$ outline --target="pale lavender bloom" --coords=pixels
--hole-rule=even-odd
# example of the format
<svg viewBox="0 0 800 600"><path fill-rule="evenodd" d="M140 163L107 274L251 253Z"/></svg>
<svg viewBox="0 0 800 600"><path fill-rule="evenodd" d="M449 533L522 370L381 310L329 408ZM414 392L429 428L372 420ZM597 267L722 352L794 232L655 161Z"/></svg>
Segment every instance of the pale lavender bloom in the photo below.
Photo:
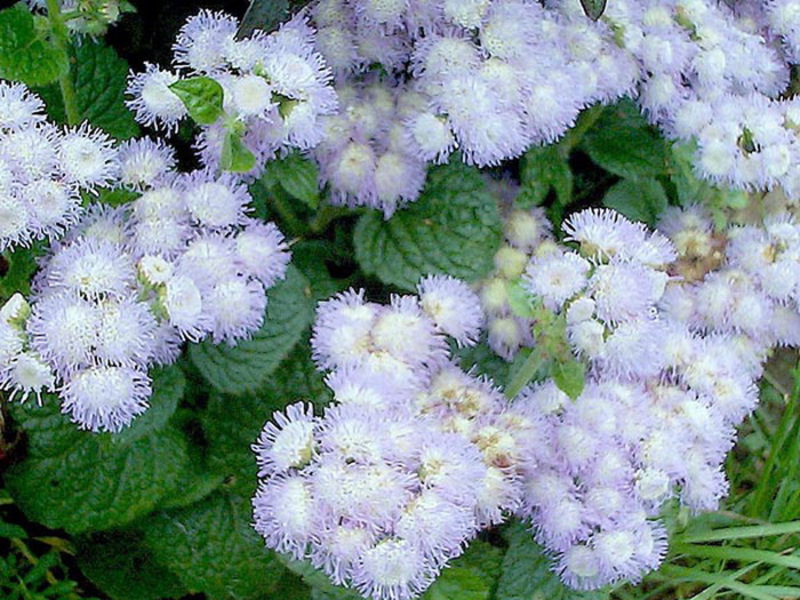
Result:
<svg viewBox="0 0 800 600"><path fill-rule="evenodd" d="M34 94L23 84L4 81L0 81L0 130L20 130L45 120L44 105L40 98Z"/></svg>
<svg viewBox="0 0 800 600"><path fill-rule="evenodd" d="M81 428L96 432L101 431L118 432L129 425L133 418L143 413L148 407L147 400L151 393L151 381L145 372L125 367L105 366L95 366L74 373L66 379L61 392L63 400L62 411L69 414L73 422L78 423Z"/></svg>
<svg viewBox="0 0 800 600"><path fill-rule="evenodd" d="M526 268L523 278L523 283L529 293L535 297L541 299L545 307L554 311L559 311L566 302L585 288L591 265L587 260L572 252L554 252L539 256L534 256Z"/></svg>
<svg viewBox="0 0 800 600"><path fill-rule="evenodd" d="M288 246L283 235L273 223L263 223L252 220L235 236L236 252L239 262L250 275L259 279L265 288L269 288L285 276L286 269L291 257Z"/></svg>
<svg viewBox="0 0 800 600"><path fill-rule="evenodd" d="M212 74L226 67L226 55L230 47L234 42L235 34L239 24L237 19L224 13L203 9L197 15L190 17L182 27L173 45L174 61L178 67L185 67L204 74Z"/></svg>
<svg viewBox="0 0 800 600"><path fill-rule="evenodd" d="M60 162L60 170L68 183L73 183L83 189L96 193L96 189L110 184L119 179L119 163L116 150L112 144L112 139L107 133L93 128L86 122L75 128L68 129L59 137L58 158Z"/></svg>
<svg viewBox="0 0 800 600"><path fill-rule="evenodd" d="M459 346L474 345L484 324L485 318L478 295L463 282L450 276L438 275L431 275L422 279L417 286L421 306L424 312L431 317L438 328L455 339Z"/></svg>
<svg viewBox="0 0 800 600"><path fill-rule="evenodd" d="M162 181L164 177L174 169L176 162L174 150L161 140L154 140L150 138L127 140L121 144L118 151L118 156L121 174L120 179L122 184L137 190L147 189L153 187Z"/></svg>
<svg viewBox="0 0 800 600"><path fill-rule="evenodd" d="M272 416L274 422L267 422L252 449L255 453L259 467L258 477L273 477L304 467L316 454L315 432L317 421L313 414L313 406L297 403L289 406L283 411L276 411Z"/></svg>
<svg viewBox="0 0 800 600"><path fill-rule="evenodd" d="M126 101L126 106L134 112L136 120L143 125L160 128L169 133L177 130L179 121L188 114L187 110L181 99L168 87L179 80L178 74L167 70L163 70L151 63L145 63L145 71L137 74L129 74L126 92L131 98Z"/></svg>

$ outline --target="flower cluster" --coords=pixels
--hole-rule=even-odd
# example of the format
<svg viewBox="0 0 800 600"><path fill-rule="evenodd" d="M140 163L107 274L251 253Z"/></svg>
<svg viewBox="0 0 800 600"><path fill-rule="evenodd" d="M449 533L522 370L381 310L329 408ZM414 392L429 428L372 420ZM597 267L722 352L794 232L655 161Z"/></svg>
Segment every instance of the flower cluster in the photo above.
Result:
<svg viewBox="0 0 800 600"><path fill-rule="evenodd" d="M336 88L343 100L341 113L325 119L328 140L336 150L314 153L335 198L345 198L348 203L379 207L388 215L395 204L417 199L415 172L423 171L427 162L443 162L457 148L466 162L485 167L519 155L530 145L551 142L563 134L584 107L595 102L608 102L634 88L639 74L636 62L614 46L611 30L604 25L544 8L538 3L521 1L376 3L367 1L321 0L311 6L311 15L318 28L317 46L336 75ZM408 186L386 185L387 180L401 182L401 173L410 179ZM378 64L385 76L377 78L372 67Z"/></svg>
<svg viewBox="0 0 800 600"><path fill-rule="evenodd" d="M232 144L240 144L255 158L247 175L256 176L263 170L264 164L278 153L293 149L306 150L316 145L322 138L321 116L333 112L337 106L337 98L330 84L331 74L320 55L314 49L314 31L301 14L283 25L278 31L268 35L258 30L249 38L237 40L238 21L232 16L204 10L183 25L174 45L174 72L148 63L146 71L130 76L128 91L131 97L127 103L140 123L172 131L187 113L186 105L170 86L200 76L212 78L223 90L223 114L212 124L203 126L196 143L203 166L212 169L219 168Z"/></svg>
<svg viewBox="0 0 800 600"><path fill-rule="evenodd" d="M0 331L0 387L26 396L43 390L60 392L63 411L82 427L94 431L119 431L145 410L151 389L148 367L171 363L177 358L183 339L197 342L205 338L231 344L248 336L262 324L267 303L265 291L283 276L289 259L288 249L277 227L247 217L250 196L245 187L228 175L217 176L205 170L181 175L170 170L174 161L168 148L147 140L129 142L119 151L123 179L141 192L136 199L115 209L99 203L88 210L61 241L53 244L34 280L30 305L18 296L9 301Z"/></svg>
<svg viewBox="0 0 800 600"><path fill-rule="evenodd" d="M577 2L559 1L544 4L528 0L494 0L461 3L452 1L379 3L366 0L317 0L310 9L318 29L317 46L336 75L336 86L344 98L356 98L356 108L345 104L326 129L338 145L343 134L351 144L338 152L315 155L324 173L338 173L344 163L351 178L325 177L336 197L347 196L347 202L384 208L387 200L376 195L374 177L378 158L394 140L403 139L408 157L421 163L442 161L457 148L467 163L485 167L519 155L532 144L550 143L562 135L584 107L594 103L608 103L624 95L635 97L646 115L670 137L695 144L696 171L706 179L748 189L781 186L796 200L800 195L797 100L782 98L797 51L800 13L794 0L734 5L703 0L644 1L622 0L609 5L601 22L594 23L583 15ZM377 105L371 98L399 98L412 94L400 111ZM407 202L409 189L403 189L394 202ZM354 113L368 124L363 130L354 120ZM369 126L381 117L382 127ZM376 82L376 64L383 76Z"/></svg>
<svg viewBox="0 0 800 600"><path fill-rule="evenodd" d="M713 510L728 488L722 465L735 437L735 428L758 402L755 383L772 346L800 344L800 286L796 265L800 257L800 225L786 214L716 232L702 208L669 209L656 232L608 210L588 210L571 216L563 227L573 248L553 242L539 212L513 213L495 275L481 292L495 301L494 323L512 317L507 293L513 277L520 278L534 305L554 315L568 353L588 367L582 391L572 400L551 378L527 386L510 402L488 381L463 372L450 358L445 334L466 345L475 342L483 316L480 297L458 280L430 276L418 285L419 296L394 296L387 307L366 301L363 292L350 291L320 304L312 341L316 363L326 370L335 401L320 417L308 405L293 404L267 424L255 446L261 483L253 502L256 527L271 548L310 560L336 583L347 585L376 600L415 598L480 529L514 515L530 522L535 538L551 555L563 582L577 589L592 589L623 580L635 581L660 564L667 550L667 531L661 519L665 503L673 499L692 510ZM514 323L528 329L524 344L537 349L529 320Z"/></svg>
<svg viewBox="0 0 800 600"><path fill-rule="evenodd" d="M86 125L75 128L59 129L45 119L43 101L21 84L0 81L0 251L19 245L26 246L35 240L56 239L79 218L81 211L81 192L94 192L97 188L116 183L119 167L116 151L107 135Z"/></svg>
<svg viewBox="0 0 800 600"><path fill-rule="evenodd" d="M365 301L363 292L348 291L320 304L312 341L316 363L330 371L325 381L333 391L335 403L327 407L322 416L314 416L311 406L294 404L268 422L253 449L258 457L260 484L253 502L256 528L272 549L310 560L336 583L350 585L373 599L408 599L422 593L448 561L460 555L465 545L482 527L500 522L504 512L517 506L517 475L511 467L514 444L504 417L506 401L490 382L465 373L449 359L447 335L460 344L472 344L478 336L483 318L477 296L462 282L444 276L430 276L418 285L419 296L394 296L388 306Z"/></svg>
<svg viewBox="0 0 800 600"><path fill-rule="evenodd" d="M537 422L538 445L523 465L525 493L519 515L531 520L537 539L556 555L557 569L566 583L577 588L594 588L623 579L635 580L658 565L665 551L666 532L657 518L665 501L673 497L692 510L713 510L728 489L722 466L735 437L735 428L758 403L756 383L769 350L776 345L797 345L800 340L800 315L797 302L797 268L800 228L789 215L771 217L762 225L739 226L715 233L710 217L701 208L670 209L654 233L607 210L583 211L564 222L568 240L577 243L580 251L554 247L533 257L522 280L536 301L565 320L567 340L575 356L585 361L589 370L584 390L573 403L549 381L525 390L513 405Z"/></svg>
<svg viewBox="0 0 800 600"><path fill-rule="evenodd" d="M417 155L409 141L403 118L417 114L420 106L425 104L425 98L402 85L387 87L372 76L371 81L337 87L341 108L339 114L322 118L326 136L312 153L319 164L321 183L330 185L332 203L354 206L365 205L381 209L387 218L401 205L417 199L424 185L427 163Z"/></svg>

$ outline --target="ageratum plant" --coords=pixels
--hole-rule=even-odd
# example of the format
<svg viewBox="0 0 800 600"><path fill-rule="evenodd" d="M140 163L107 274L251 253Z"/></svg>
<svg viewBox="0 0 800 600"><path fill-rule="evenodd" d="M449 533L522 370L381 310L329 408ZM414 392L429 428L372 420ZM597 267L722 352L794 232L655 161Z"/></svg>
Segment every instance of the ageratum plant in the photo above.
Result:
<svg viewBox="0 0 800 600"><path fill-rule="evenodd" d="M797 55L800 7L795 0L629 2L502 0L252 2L244 17L197 5L188 16L142 4L48 0L0 9L0 545L0 588L6 596L155 600L160 598L458 600L798 597L800 423L800 247Z"/></svg>

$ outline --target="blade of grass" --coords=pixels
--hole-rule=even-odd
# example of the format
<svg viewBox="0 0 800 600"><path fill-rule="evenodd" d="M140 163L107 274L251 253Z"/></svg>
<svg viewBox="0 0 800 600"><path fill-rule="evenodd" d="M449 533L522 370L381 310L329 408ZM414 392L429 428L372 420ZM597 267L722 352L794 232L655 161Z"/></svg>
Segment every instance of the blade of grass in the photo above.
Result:
<svg viewBox="0 0 800 600"><path fill-rule="evenodd" d="M698 544L677 543L672 546L671 550L676 553L699 557L716 558L716 559L752 562L762 562L796 569L800 569L800 557L791 555L779 554L775 552L728 546L709 546Z"/></svg>
<svg viewBox="0 0 800 600"><path fill-rule="evenodd" d="M694 534L680 534L673 537L676 543L694 543L741 539L798 533L800 533L800 520L783 523L776 523L767 525L747 526L735 527L716 529L711 531Z"/></svg>
<svg viewBox="0 0 800 600"><path fill-rule="evenodd" d="M783 456L782 450L790 436L796 422L796 409L798 398L800 394L800 362L793 371L794 383L793 388L790 394L771 446L767 461L761 473L759 483L752 495L752 499L748 507L748 513L753 516L764 515L773 512L767 509L774 487L773 482L782 480L773 476L773 472L778 462Z"/></svg>
<svg viewBox="0 0 800 600"><path fill-rule="evenodd" d="M711 584L718 584L722 587L737 593L743 596L757 600L781 600L780 596L777 596L765 591L758 586L754 586L736 581L731 579L728 574L716 574L699 571L689 568L671 565L662 569L665 573L669 572L673 573L675 577L687 581L693 581Z"/></svg>

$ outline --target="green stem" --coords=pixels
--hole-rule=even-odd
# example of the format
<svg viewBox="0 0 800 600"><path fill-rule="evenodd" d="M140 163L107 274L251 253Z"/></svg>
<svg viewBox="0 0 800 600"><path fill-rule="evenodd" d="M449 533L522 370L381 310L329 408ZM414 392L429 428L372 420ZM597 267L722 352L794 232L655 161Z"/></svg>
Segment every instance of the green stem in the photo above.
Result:
<svg viewBox="0 0 800 600"><path fill-rule="evenodd" d="M52 29L52 42L55 47L69 57L69 32L67 28L59 5L58 0L47 0L47 13ZM68 125L73 126L78 125L80 121L80 115L77 102L77 97L71 75L71 68L68 60L68 68L59 75L59 84Z"/></svg>
<svg viewBox="0 0 800 600"><path fill-rule="evenodd" d="M545 362L545 358L542 352L535 346L529 355L518 371L514 374L505 390L505 394L507 398L512 399L521 391L521 389L531 381Z"/></svg>

